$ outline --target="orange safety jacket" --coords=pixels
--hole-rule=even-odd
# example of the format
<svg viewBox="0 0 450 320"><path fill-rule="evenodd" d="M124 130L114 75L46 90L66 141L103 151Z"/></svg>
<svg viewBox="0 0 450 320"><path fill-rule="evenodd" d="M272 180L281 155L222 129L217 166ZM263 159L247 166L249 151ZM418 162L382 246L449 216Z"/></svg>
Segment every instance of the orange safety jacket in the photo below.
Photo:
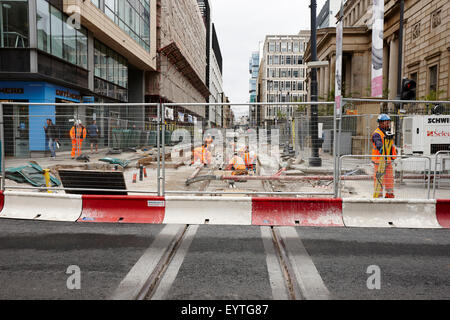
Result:
<svg viewBox="0 0 450 320"><path fill-rule="evenodd" d="M82 127L80 127L76 128L75 126L71 128L70 132L70 136L72 140L80 139L83 140L85 139L87 135L87 131L86 128Z"/></svg>
<svg viewBox="0 0 450 320"><path fill-rule="evenodd" d="M194 162L196 162L199 160L202 162L200 163L209 164L211 163L211 153L203 146L194 149Z"/></svg>
<svg viewBox="0 0 450 320"><path fill-rule="evenodd" d="M236 170L247 170L246 165L244 161L241 157L237 156L234 156L230 161L230 163L228 164L232 165L230 166Z"/></svg>
<svg viewBox="0 0 450 320"><path fill-rule="evenodd" d="M387 158L388 162L390 163L391 161L396 159L396 157L380 157L380 155L391 155L396 156L397 152L396 147L392 144L388 151L387 149L386 151L386 134L379 128L377 128L373 134L372 137L373 148L372 153L372 162L376 163L376 164L380 163L380 159L383 160ZM373 138L375 134L379 134L381 138L383 147L383 151L381 154L380 152L376 146Z"/></svg>

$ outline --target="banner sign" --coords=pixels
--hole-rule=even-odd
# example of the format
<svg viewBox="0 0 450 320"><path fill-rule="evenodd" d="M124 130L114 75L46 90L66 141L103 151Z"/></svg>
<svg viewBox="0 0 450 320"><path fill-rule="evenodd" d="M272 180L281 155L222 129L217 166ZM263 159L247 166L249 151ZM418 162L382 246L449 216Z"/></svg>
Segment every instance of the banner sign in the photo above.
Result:
<svg viewBox="0 0 450 320"><path fill-rule="evenodd" d="M383 48L384 26L384 0L374 0L373 5L373 16L372 39L372 97L383 97Z"/></svg>
<svg viewBox="0 0 450 320"><path fill-rule="evenodd" d="M184 122L184 113L178 112L178 121L180 122Z"/></svg>
<svg viewBox="0 0 450 320"><path fill-rule="evenodd" d="M342 84L343 86L342 77L342 70L343 38L343 24L342 19L337 23L336 32L336 62L335 85L335 98L336 108L335 112L337 117L340 117L342 113Z"/></svg>

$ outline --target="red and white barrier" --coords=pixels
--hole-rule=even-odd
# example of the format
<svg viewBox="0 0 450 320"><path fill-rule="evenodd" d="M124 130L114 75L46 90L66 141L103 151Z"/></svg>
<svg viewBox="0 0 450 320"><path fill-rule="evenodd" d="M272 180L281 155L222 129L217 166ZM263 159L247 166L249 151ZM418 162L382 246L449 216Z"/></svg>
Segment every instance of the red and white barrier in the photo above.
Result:
<svg viewBox="0 0 450 320"><path fill-rule="evenodd" d="M334 227L344 227L342 215L342 200L338 199L308 199L286 198L253 198L252 213L252 224L263 226L267 225L272 226L308 226L321 227L325 226Z"/></svg>
<svg viewBox="0 0 450 320"><path fill-rule="evenodd" d="M3 192L0 191L0 214L3 209L4 203L4 196Z"/></svg>
<svg viewBox="0 0 450 320"><path fill-rule="evenodd" d="M218 225L296 226L331 227L403 228L450 228L450 200L436 200L360 199L320 199L237 197L173 197L131 196L89 196L15 192L0 193L0 218L34 220L78 222L165 224Z"/></svg>
<svg viewBox="0 0 450 320"><path fill-rule="evenodd" d="M0 215L0 218L27 220L55 221L60 222L73 222L77 221L81 214L82 210L82 195L66 195L43 193L10 192L8 191L4 193L4 205Z"/></svg>
<svg viewBox="0 0 450 320"><path fill-rule="evenodd" d="M81 216L77 222L122 223L162 224L164 219L165 211L165 199L161 197L135 196L111 196L83 195L83 208Z"/></svg>
<svg viewBox="0 0 450 320"><path fill-rule="evenodd" d="M383 228L395 227L398 228L441 228L436 217L436 200L407 200L385 199L343 199L343 216L345 227L360 227Z"/></svg>
<svg viewBox="0 0 450 320"><path fill-rule="evenodd" d="M177 197L166 197L166 209L165 213L164 224L188 224L199 225L203 224L222 225L252 225L252 199L247 197Z"/></svg>
<svg viewBox="0 0 450 320"><path fill-rule="evenodd" d="M448 200L437 200L436 207L436 213L439 224L444 228L446 228L450 229L450 199L446 199Z"/></svg>

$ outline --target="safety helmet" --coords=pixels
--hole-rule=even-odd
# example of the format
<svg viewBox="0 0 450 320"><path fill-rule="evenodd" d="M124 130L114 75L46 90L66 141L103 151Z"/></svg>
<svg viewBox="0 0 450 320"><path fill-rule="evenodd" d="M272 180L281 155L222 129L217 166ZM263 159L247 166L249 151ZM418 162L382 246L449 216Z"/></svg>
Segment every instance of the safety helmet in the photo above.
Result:
<svg viewBox="0 0 450 320"><path fill-rule="evenodd" d="M378 118L378 122L387 121L392 121L390 117L386 114L381 114Z"/></svg>

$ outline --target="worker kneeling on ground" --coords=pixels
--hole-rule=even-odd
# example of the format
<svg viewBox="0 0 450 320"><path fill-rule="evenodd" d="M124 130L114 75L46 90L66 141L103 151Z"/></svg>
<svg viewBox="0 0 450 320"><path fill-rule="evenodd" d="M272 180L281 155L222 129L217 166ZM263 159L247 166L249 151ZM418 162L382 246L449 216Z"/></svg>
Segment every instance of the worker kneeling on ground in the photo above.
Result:
<svg viewBox="0 0 450 320"><path fill-rule="evenodd" d="M244 153L244 159L247 170L256 172L256 157L254 153L255 152L250 152L248 146L247 146Z"/></svg>
<svg viewBox="0 0 450 320"><path fill-rule="evenodd" d="M211 163L211 153L208 149L208 147L206 143L200 147L194 149L194 159L193 163L200 163L206 165L210 165Z"/></svg>
<svg viewBox="0 0 450 320"><path fill-rule="evenodd" d="M230 160L229 164L226 169L227 170L233 170L232 176L242 175L246 175L247 173L247 168L244 160L240 157L239 157L237 152L235 152L233 157Z"/></svg>
<svg viewBox="0 0 450 320"><path fill-rule="evenodd" d="M394 136L391 132L391 118L385 114L381 114L378 119L379 126L372 135L373 148L372 155L372 161L374 164L374 198L383 198L383 192L386 191L385 198L395 198L394 191L394 172L392 162L396 159L397 151L394 142ZM394 157L380 157L383 156L389 156L391 155Z"/></svg>
<svg viewBox="0 0 450 320"><path fill-rule="evenodd" d="M85 138L86 138L87 132L86 128L83 126L81 120L75 120L74 126L72 127L70 131L70 135L72 142L72 149L71 156L73 160L76 156L81 156L82 152L82 144Z"/></svg>

